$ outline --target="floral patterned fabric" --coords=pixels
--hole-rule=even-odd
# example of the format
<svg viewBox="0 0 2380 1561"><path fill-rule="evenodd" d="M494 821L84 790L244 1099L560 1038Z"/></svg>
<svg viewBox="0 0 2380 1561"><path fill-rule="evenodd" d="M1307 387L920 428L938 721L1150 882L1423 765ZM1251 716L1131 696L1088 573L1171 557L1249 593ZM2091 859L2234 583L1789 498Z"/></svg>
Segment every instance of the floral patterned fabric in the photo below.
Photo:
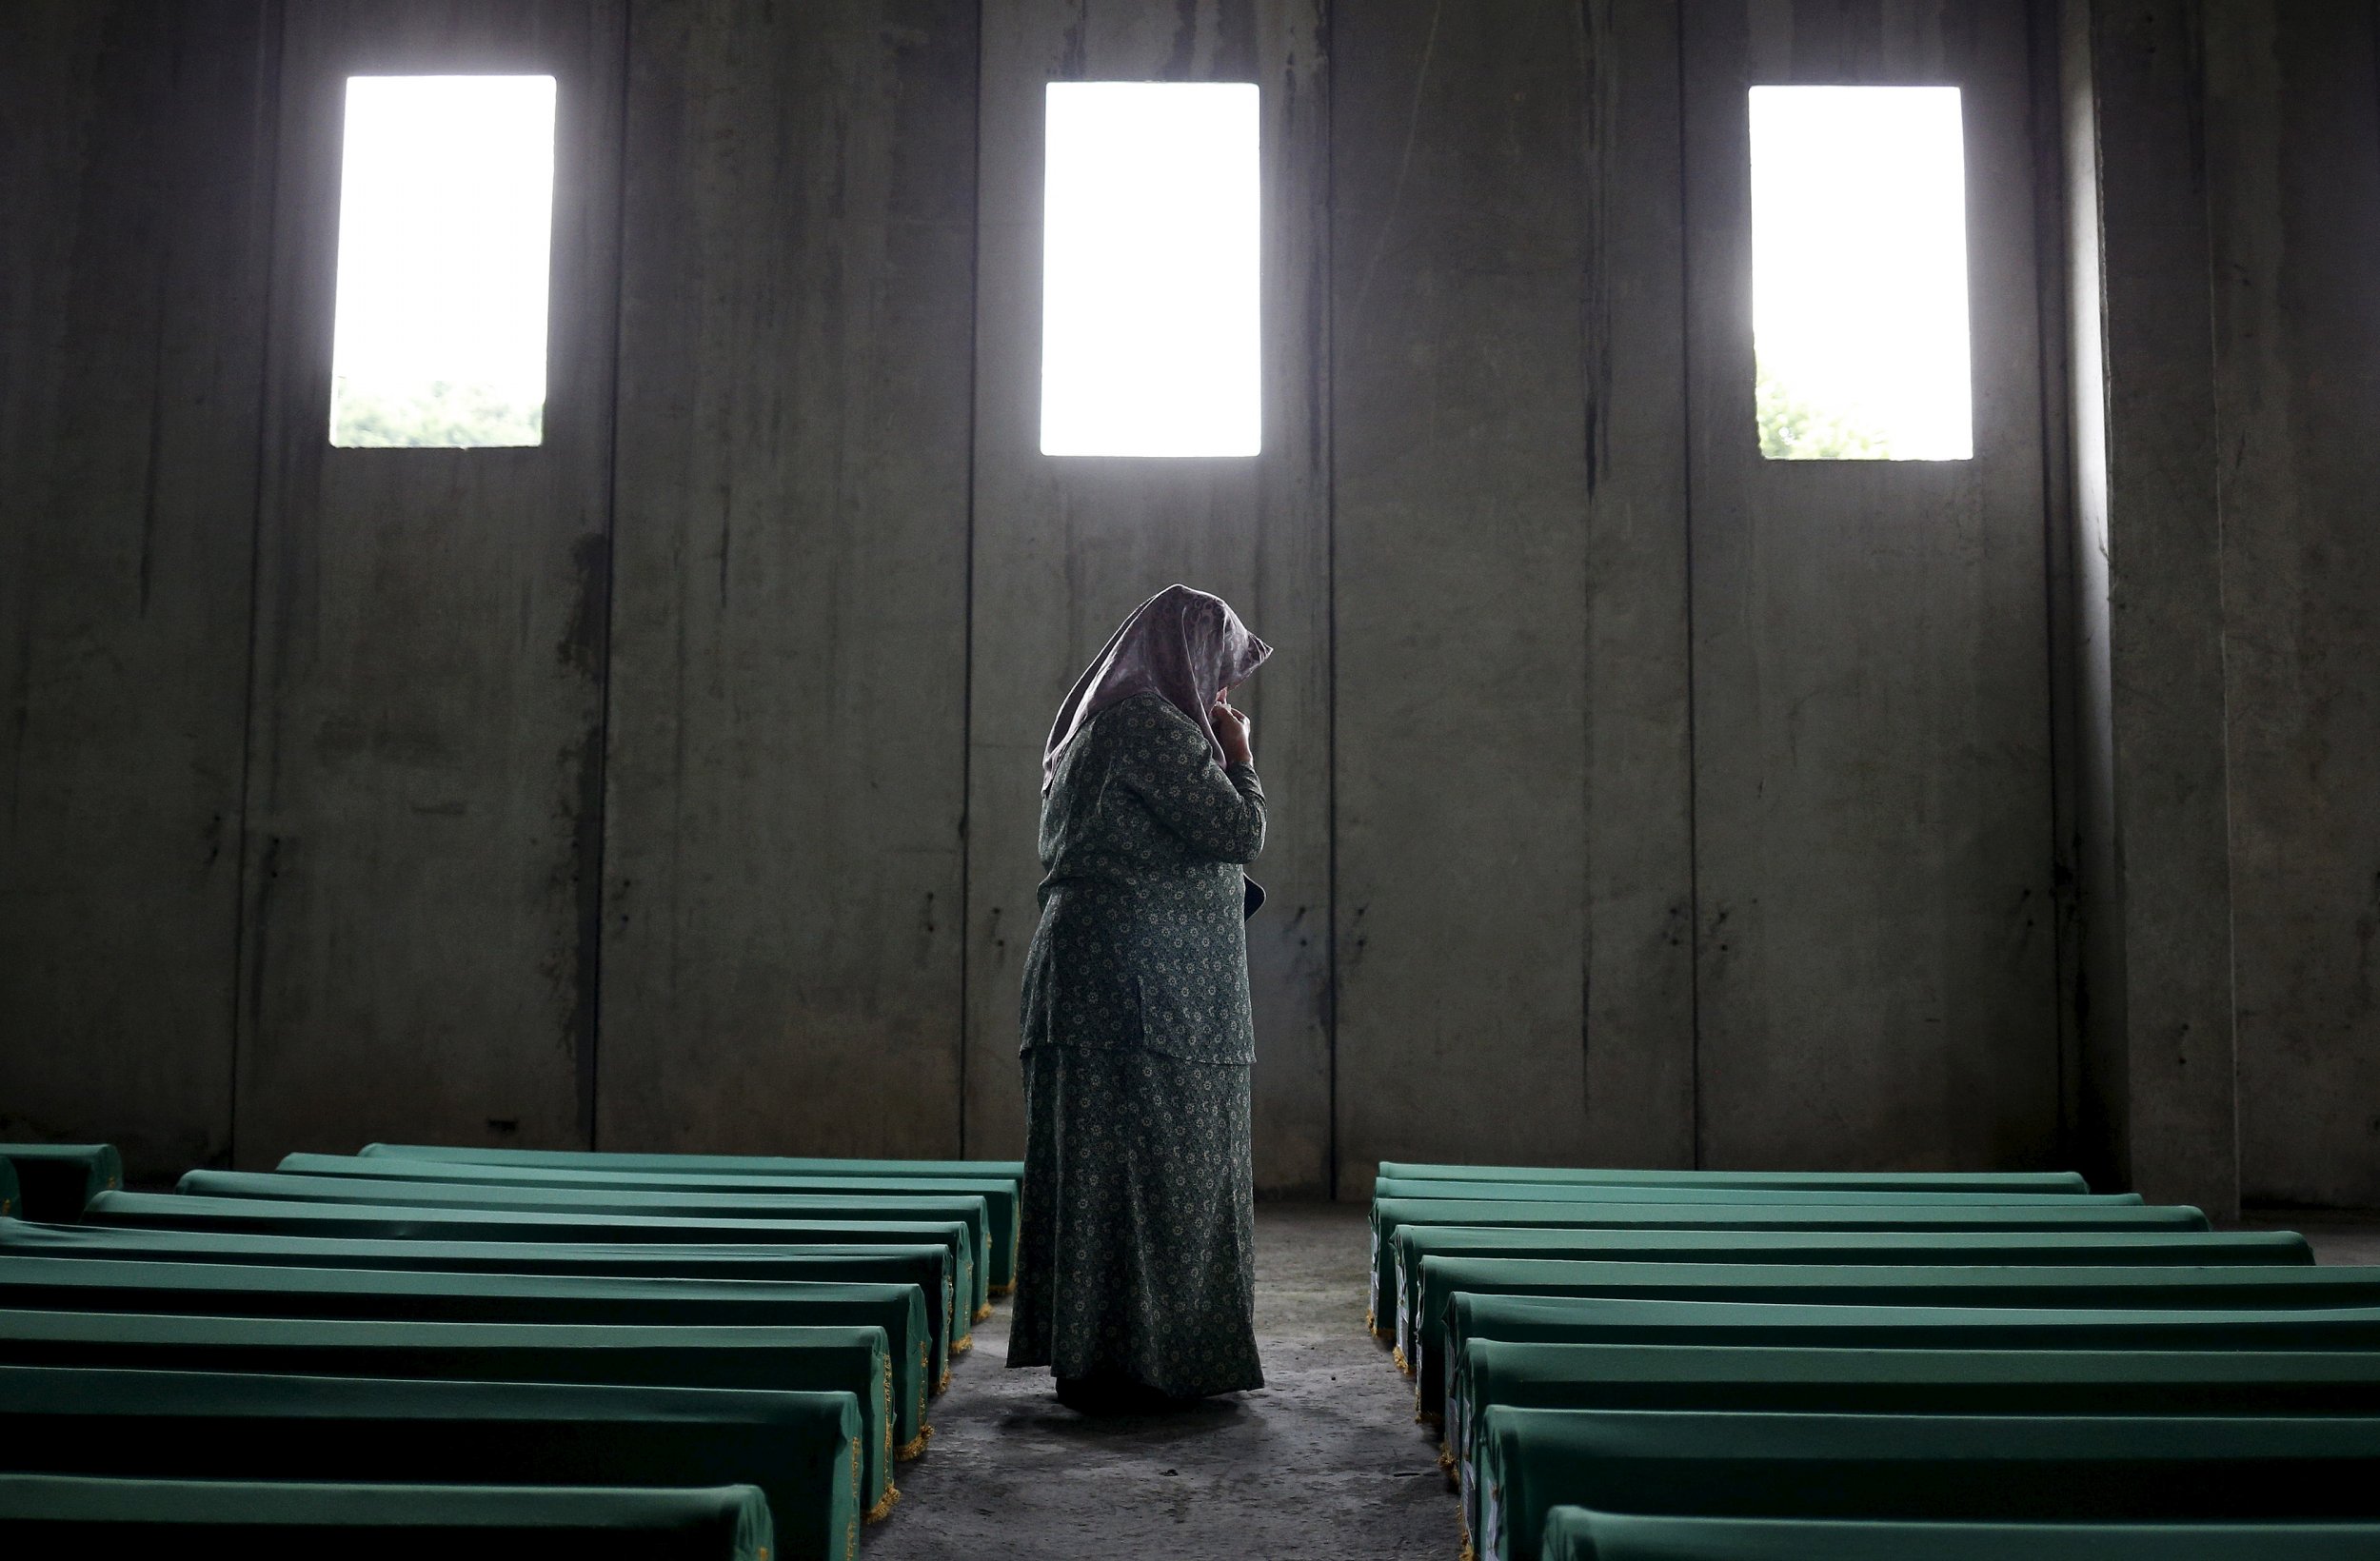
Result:
<svg viewBox="0 0 2380 1561"><path fill-rule="evenodd" d="M1261 1386L1253 1325L1253 1219L1249 1086L1253 1055L1240 867L1262 848L1264 798L1252 766L1218 766L1203 731L1161 697L1130 698L1100 713L1067 746L1042 807L1041 919L1026 961L1021 1018L1028 1132L1019 1286L1008 1364L1051 1367L1060 1377L1119 1377L1177 1396L1197 1396Z"/></svg>
<svg viewBox="0 0 2380 1561"><path fill-rule="evenodd" d="M1009 1366L1050 1366L1058 1377L1121 1377L1175 1396L1200 1396L1262 1386L1253 1318L1254 1245L1248 1066L1187 1061L1143 1052L1044 1047L1025 1056L1028 1134L1020 1281L1008 1354Z"/></svg>
<svg viewBox="0 0 2380 1561"><path fill-rule="evenodd" d="M1040 920L1025 961L1021 1050L1045 1045L1144 1050L1191 1060L1246 1063L1253 1060L1241 870L1262 848L1265 821L1263 792L1252 766L1216 764L1202 731L1161 697L1144 694L1103 710L1068 746L1041 808Z"/></svg>

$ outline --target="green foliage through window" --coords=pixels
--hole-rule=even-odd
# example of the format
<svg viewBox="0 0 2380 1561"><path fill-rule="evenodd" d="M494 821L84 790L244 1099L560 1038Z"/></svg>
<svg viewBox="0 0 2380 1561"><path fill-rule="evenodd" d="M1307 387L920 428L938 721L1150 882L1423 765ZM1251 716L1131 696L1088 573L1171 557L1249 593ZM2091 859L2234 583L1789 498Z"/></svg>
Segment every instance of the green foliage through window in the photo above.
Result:
<svg viewBox="0 0 2380 1561"><path fill-rule="evenodd" d="M399 388L356 384L343 377L334 387L330 444L344 447L474 447L539 445L543 438L543 403L518 401L488 385L440 382Z"/></svg>
<svg viewBox="0 0 2380 1561"><path fill-rule="evenodd" d="M1819 406L1793 389L1789 384L1761 371L1755 374L1755 411L1761 455L1767 459L1878 460L1894 458L1887 434L1855 415Z"/></svg>

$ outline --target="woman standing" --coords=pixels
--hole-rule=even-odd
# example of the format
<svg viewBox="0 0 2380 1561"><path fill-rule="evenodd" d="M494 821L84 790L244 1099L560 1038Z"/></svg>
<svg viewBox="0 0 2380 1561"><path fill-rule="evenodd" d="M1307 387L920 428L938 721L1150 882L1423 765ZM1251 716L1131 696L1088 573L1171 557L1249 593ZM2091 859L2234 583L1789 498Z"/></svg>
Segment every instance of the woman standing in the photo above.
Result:
<svg viewBox="0 0 2380 1561"><path fill-rule="evenodd" d="M1220 599L1175 584L1141 604L1109 641L1062 702L1046 745L1040 840L1041 916L1026 959L1021 1021L1028 1134L1021 1263L1008 1364L1053 1368L1061 1400L1087 1412L1142 1409L1262 1385L1253 1326L1253 1228L1249 1081L1253 1041L1243 919L1261 895L1240 871L1263 846L1264 800L1252 761L1249 721L1226 697L1271 654Z"/></svg>

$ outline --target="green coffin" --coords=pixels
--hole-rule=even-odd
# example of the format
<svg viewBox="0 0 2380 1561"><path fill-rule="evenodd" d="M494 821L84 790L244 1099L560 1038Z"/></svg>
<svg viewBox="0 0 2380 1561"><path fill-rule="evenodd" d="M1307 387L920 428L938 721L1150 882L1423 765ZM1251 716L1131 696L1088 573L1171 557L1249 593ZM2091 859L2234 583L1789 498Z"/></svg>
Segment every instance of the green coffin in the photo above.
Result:
<svg viewBox="0 0 2380 1561"><path fill-rule="evenodd" d="M2380 1518L2380 1419L1768 1414L1643 1411L1577 1411L1490 1407L1480 1433L1480 1555L1501 1561L1535 1561L1550 1510L1560 1505L1664 1515L1919 1520L2211 1521Z"/></svg>
<svg viewBox="0 0 2380 1561"><path fill-rule="evenodd" d="M446 1241L261 1235L108 1226L53 1226L0 1219L0 1255L110 1257L147 1260L455 1272L609 1275L618 1277L791 1280L917 1285L926 1303L928 1338L937 1341L936 1373L940 1373L954 1311L949 1249L943 1245L756 1247L732 1245L587 1244L483 1240Z"/></svg>
<svg viewBox="0 0 2380 1561"><path fill-rule="evenodd" d="M2047 1201L2062 1206L2093 1207L2138 1205L2144 1201L2138 1194L2095 1195L2077 1193L1979 1191L1966 1188L1911 1191L1852 1187L1820 1189L1713 1187L1694 1184L1632 1185L1401 1178L1376 1181L1375 1198L1428 1198L1518 1201L1597 1201L1885 1205L1916 1200L1938 1204L1985 1206Z"/></svg>
<svg viewBox="0 0 2380 1561"><path fill-rule="evenodd" d="M302 1484L0 1473L0 1551L20 1558L217 1555L262 1561L771 1561L776 1543L768 1505L759 1487L747 1485L684 1489Z"/></svg>
<svg viewBox="0 0 2380 1561"><path fill-rule="evenodd" d="M1537 1344L1474 1339L1463 1351L1447 1406L1448 1454L1461 1484L1467 1530L1478 1528L1475 1433L1485 1407L1876 1413L2047 1414L2380 1415L2380 1353L2192 1351L1891 1350Z"/></svg>
<svg viewBox="0 0 2380 1561"><path fill-rule="evenodd" d="M561 1215L536 1211L477 1210L114 1193L94 1199L85 1216L89 1225L109 1228L384 1239L534 1243L732 1246L760 1251L818 1246L940 1244L949 1253L958 1294L971 1295L979 1286L966 1227L958 1221L895 1220L697 1220L632 1215ZM951 1332L971 1328L973 1314L955 1307ZM963 1348L964 1333L942 1348Z"/></svg>
<svg viewBox="0 0 2380 1561"><path fill-rule="evenodd" d="M1395 1304L1393 1243L1398 1230L1406 1224L1586 1230L1967 1232L2207 1231L2206 1216L2193 1208L2151 1206L2074 1207L2039 1199L1990 1208L1931 1202L1926 1195L1906 1195L1907 1201L1885 1205L1555 1203L1484 1200L1378 1199L1371 1211L1372 1307L1375 1330L1393 1324Z"/></svg>
<svg viewBox="0 0 2380 1561"><path fill-rule="evenodd" d="M124 1167L116 1148L107 1144L0 1144L0 1158L13 1172L18 1192L10 1195L5 1183L0 1183L0 1215L38 1220L69 1221L77 1218L91 1196L122 1186Z"/></svg>
<svg viewBox="0 0 2380 1561"><path fill-rule="evenodd" d="M668 1154L473 1148L372 1143L360 1150L360 1155L465 1163L507 1164L559 1168L606 1168L661 1171L918 1175L925 1176L1002 1176L1021 1183L1025 1171L1022 1160L862 1158L688 1154Z"/></svg>
<svg viewBox="0 0 2380 1561"><path fill-rule="evenodd" d="M1422 1411L1434 1414L1442 1408L1446 1382L1446 1313L1455 1294L1924 1307L1984 1307L2256 1311L2309 1308L2380 1307L2380 1271L2342 1267L2028 1267L1603 1263L1438 1256L1424 1259L1414 1366Z"/></svg>
<svg viewBox="0 0 2380 1561"><path fill-rule="evenodd" d="M616 1326L858 1326L883 1329L893 1355L896 1403L916 1403L930 1387L924 1363L930 1359L922 1294L913 1286L411 1272L0 1255L0 1309L464 1322L562 1323Z"/></svg>
<svg viewBox="0 0 2380 1561"><path fill-rule="evenodd" d="M1544 1561L2351 1561L2380 1556L2380 1525L2309 1523L2238 1524L2034 1524L1681 1518L1596 1512L1565 1506L1549 1512L1541 1542Z"/></svg>
<svg viewBox="0 0 2380 1561"><path fill-rule="evenodd" d="M1414 1352L1421 1261L1432 1256L1490 1256L1608 1262L2068 1265L2109 1266L2312 1265L2313 1253L2303 1235L2288 1232L1892 1233L1825 1232L1594 1231L1437 1226L1407 1223L1395 1235L1395 1339L1410 1359Z"/></svg>
<svg viewBox="0 0 2380 1561"><path fill-rule="evenodd" d="M1869 1306L1457 1294L1449 1310L1449 1356L1461 1361L1476 1341L1492 1339L1517 1343L1897 1350L2363 1352L2380 1350L2380 1307L2248 1311Z"/></svg>
<svg viewBox="0 0 2380 1561"><path fill-rule="evenodd" d="M0 1461L12 1472L423 1484L757 1487L765 1494L783 1556L846 1561L856 1555L860 1519L862 1416L850 1393L348 1378L0 1366Z"/></svg>
<svg viewBox="0 0 2380 1561"><path fill-rule="evenodd" d="M850 1393L861 1406L863 1500L874 1516L890 1511L899 1429L887 1340L878 1328L622 1327L0 1311L0 1364L239 1373L285 1375L579 1383L634 1386Z"/></svg>
<svg viewBox="0 0 2380 1561"><path fill-rule="evenodd" d="M412 1207L438 1207L721 1221L830 1220L856 1222L919 1220L962 1223L968 1231L973 1299L979 1314L987 1303L988 1274L983 1266L989 1215L982 1196L960 1195L707 1194L456 1184L418 1181L286 1176L270 1173L194 1171L184 1175L175 1191L190 1196Z"/></svg>
<svg viewBox="0 0 2380 1561"><path fill-rule="evenodd" d="M988 1220L988 1287L996 1294L1013 1288L1019 1233L1020 1183L1009 1177L927 1177L869 1173L795 1174L658 1172L602 1168L551 1168L304 1154L286 1156L276 1168L279 1174L486 1185L598 1190L737 1194L822 1193L976 1195L984 1199Z"/></svg>
<svg viewBox="0 0 2380 1561"><path fill-rule="evenodd" d="M2086 1179L2075 1173L1829 1172L1651 1170L1488 1165L1382 1161L1377 1169L1379 1178L1553 1183L1567 1182L1648 1186L1691 1186L1781 1189L2047 1193L2088 1194Z"/></svg>

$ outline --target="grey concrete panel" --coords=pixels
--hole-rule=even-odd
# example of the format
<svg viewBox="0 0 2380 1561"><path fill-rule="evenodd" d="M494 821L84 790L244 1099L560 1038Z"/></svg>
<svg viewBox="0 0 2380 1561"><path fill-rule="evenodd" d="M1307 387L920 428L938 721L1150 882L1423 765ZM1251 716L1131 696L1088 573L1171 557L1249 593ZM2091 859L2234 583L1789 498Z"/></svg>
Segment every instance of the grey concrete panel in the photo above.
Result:
<svg viewBox="0 0 2380 1561"><path fill-rule="evenodd" d="M636 6L626 129L614 619L610 661L599 1143L603 1148L797 1150L820 1154L955 1156L959 1146L966 558L973 271L975 6L956 0L783 7L744 0L663 0Z"/></svg>
<svg viewBox="0 0 2380 1561"><path fill-rule="evenodd" d="M30 1138L111 1138L137 1176L220 1158L229 1144L233 974L264 268L272 150L256 106L268 83L264 5L201 2L185 6L32 4L0 13L0 1133Z"/></svg>
<svg viewBox="0 0 2380 1561"><path fill-rule="evenodd" d="M2098 204L2097 102L2092 65L2093 30L2089 4L2064 0L2056 21L2067 322L2068 430L2072 528L2063 544L2073 559L2071 592L2055 627L2072 645L2073 761L2075 935L2073 1099L2070 1134L2075 1165L2097 1185L2123 1185L2129 1177L2128 1057L2125 1046L2121 874L2116 853L2109 570L2104 282Z"/></svg>
<svg viewBox="0 0 2380 1561"><path fill-rule="evenodd" d="M280 147L250 746L237 1159L265 1166L288 1150L347 1148L373 1136L572 1147L588 1139L603 669L607 608L619 131L625 13L620 4L536 0L494 6L454 0L404 6L327 0L287 8L277 117ZM559 81L548 385L544 445L527 449L330 449L327 440L344 79L349 72L550 71Z"/></svg>
<svg viewBox="0 0 2380 1561"><path fill-rule="evenodd" d="M1333 569L1337 646L1338 1116L1341 1195L1362 1195L1382 1157L1571 1160L1594 1153L1588 1130L1587 937L1588 448L1581 282L1587 248L1584 20L1577 7L1526 0L1456 6L1399 1L1339 9L1333 25L1333 418L1337 444Z"/></svg>
<svg viewBox="0 0 2380 1561"><path fill-rule="evenodd" d="M2219 424L2231 879L2242 1196L2262 1203L2380 1208L2380 527L2374 524L2380 467L2380 313L2374 310L2373 255L2380 254L2380 92L2370 5L2258 1L2206 8L2206 124L2214 297L2214 385Z"/></svg>
<svg viewBox="0 0 2380 1561"><path fill-rule="evenodd" d="M1257 1184L1271 1191L1321 1189L1328 1176L1330 798L1327 321L1324 288L1326 97L1319 5L1311 0L1225 0L1197 9L1058 0L993 0L982 8L969 743L965 1154L1015 1155L1022 1144L1022 1100L1017 1052L1019 981L1034 927L1041 753L1058 701L1120 621L1144 598L1176 580L1222 595L1277 651L1236 700L1255 717L1256 758L1270 800L1268 846L1253 870L1271 897L1249 929L1258 1056L1254 1080ZM1254 80L1261 89L1264 366L1262 454L1251 459L1047 458L1039 453L1044 83L1069 79Z"/></svg>
<svg viewBox="0 0 2380 1561"><path fill-rule="evenodd" d="M2086 925L2081 911L2082 813L2080 697L2080 641L2076 633L2077 567L2072 393L2073 263L2070 249L2065 101L2061 93L2062 36L2056 0L2028 0L2033 205L2035 239L2045 530L2047 642L2052 791L2052 897L2058 1064L2057 1163L2077 1170L2085 1156L2078 1127L2082 1086L2082 1055L2078 1003Z"/></svg>
<svg viewBox="0 0 2380 1561"><path fill-rule="evenodd" d="M2076 404L2097 397L2097 440L2078 422L2082 513L2104 513L2107 751L2114 896L2089 914L2116 919L2121 968L2087 972L2093 992L2119 981L2129 1182L2152 1199L2194 1202L2218 1216L2235 1209L2238 1185L2219 498L2197 7L2183 0L2084 7L2095 141L2095 220L2100 269L2099 384L2083 383Z"/></svg>
<svg viewBox="0 0 2380 1561"><path fill-rule="evenodd" d="M1716 1166L2018 1166L2047 1163L2055 1151L2058 1107L2043 466L2030 38L2023 8L1989 4L1871 6L1709 0L1685 11L1693 528L1695 784L1701 1163ZM1759 456L1754 420L1747 96L1750 84L1956 84L1964 110L1975 458L1966 462L1770 462Z"/></svg>
<svg viewBox="0 0 2380 1561"><path fill-rule="evenodd" d="M1615 1165L1677 1168L1694 1164L1694 962L1683 221L1677 7L1656 0L1605 0L1585 10L1585 387L1587 422L1587 934L1585 1156Z"/></svg>

